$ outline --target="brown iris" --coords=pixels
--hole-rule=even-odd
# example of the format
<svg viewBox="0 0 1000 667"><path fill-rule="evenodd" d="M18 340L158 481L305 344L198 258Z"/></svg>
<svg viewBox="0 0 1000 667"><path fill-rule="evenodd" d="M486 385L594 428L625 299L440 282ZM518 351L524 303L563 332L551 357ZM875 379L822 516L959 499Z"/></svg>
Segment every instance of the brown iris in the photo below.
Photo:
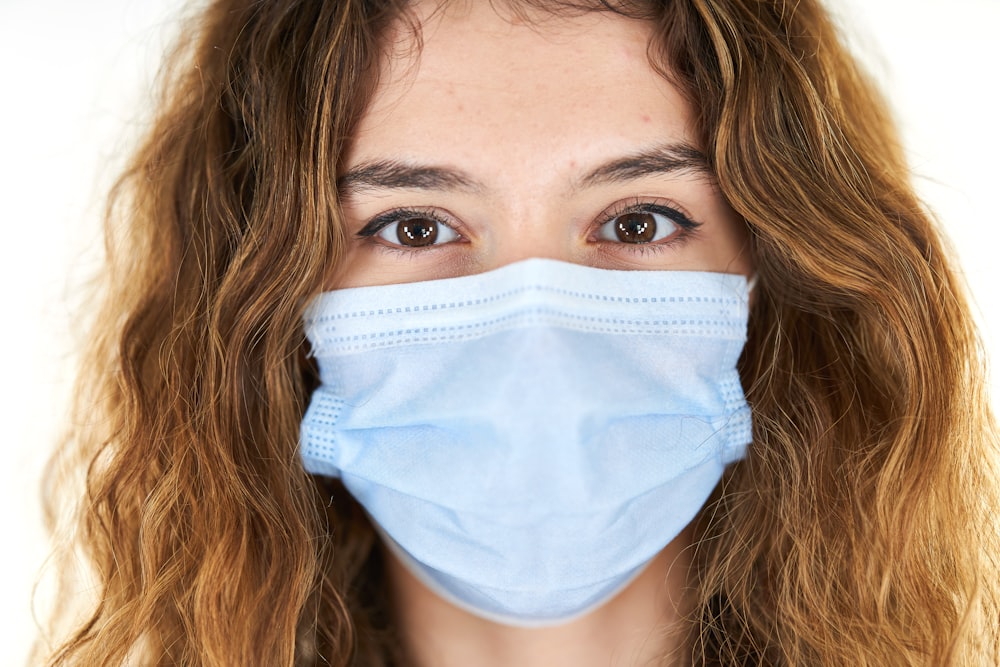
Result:
<svg viewBox="0 0 1000 667"><path fill-rule="evenodd" d="M652 214L644 212L635 212L619 216L614 223L616 236L621 242L635 244L648 243L655 237L657 224L655 218Z"/></svg>
<svg viewBox="0 0 1000 667"><path fill-rule="evenodd" d="M438 224L436 221L424 218L416 218L402 221L397 224L397 237L401 245L408 247L421 247L431 245L436 242L438 235Z"/></svg>

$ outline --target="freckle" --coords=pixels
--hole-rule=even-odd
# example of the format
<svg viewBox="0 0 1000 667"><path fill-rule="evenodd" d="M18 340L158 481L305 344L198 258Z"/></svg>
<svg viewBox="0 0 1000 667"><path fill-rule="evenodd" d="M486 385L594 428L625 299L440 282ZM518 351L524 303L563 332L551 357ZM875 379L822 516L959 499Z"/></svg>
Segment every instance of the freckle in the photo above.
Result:
<svg viewBox="0 0 1000 667"><path fill-rule="evenodd" d="M652 117L647 114L642 114L641 116L641 120L645 123L649 123L651 122L651 118Z"/></svg>

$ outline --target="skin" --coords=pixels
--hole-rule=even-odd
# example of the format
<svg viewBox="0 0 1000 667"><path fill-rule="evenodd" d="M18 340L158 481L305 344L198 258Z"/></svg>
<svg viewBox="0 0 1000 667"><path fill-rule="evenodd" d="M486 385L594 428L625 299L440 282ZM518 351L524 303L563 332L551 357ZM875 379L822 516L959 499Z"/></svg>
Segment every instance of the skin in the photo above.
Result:
<svg viewBox="0 0 1000 667"><path fill-rule="evenodd" d="M393 41L398 50L385 64L377 90L345 156L340 184L349 244L343 262L330 287L367 286L435 279L484 272L529 257L544 257L609 269L652 270L699 270L749 275L752 269L745 226L722 198L710 173L694 156L699 150L693 110L676 89L650 67L646 52L652 29L644 23L602 13L571 17L541 16L527 24L482 2L450 5L435 12L436 2L415 4L423 42L418 50L408 29L401 27ZM678 647L678 618L684 614L690 532L684 530L621 594L586 616L560 626L528 629L508 627L478 618L435 596L387 553L393 599L406 650L416 666L499 665L646 665ZM648 243L622 242L614 229L619 222L629 231L653 224L657 232ZM405 245L426 233L438 242L413 248ZM670 219L699 223L688 230ZM414 238L398 233L401 226L416 232Z"/></svg>

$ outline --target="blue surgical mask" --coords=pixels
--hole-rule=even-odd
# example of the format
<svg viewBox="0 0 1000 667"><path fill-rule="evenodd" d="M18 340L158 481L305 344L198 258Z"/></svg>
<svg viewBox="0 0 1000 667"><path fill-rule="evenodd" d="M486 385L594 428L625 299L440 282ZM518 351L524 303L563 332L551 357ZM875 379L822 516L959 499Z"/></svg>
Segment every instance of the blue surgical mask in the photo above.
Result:
<svg viewBox="0 0 1000 667"><path fill-rule="evenodd" d="M697 515L728 464L743 457L751 437L751 418L735 367L746 337L748 289L744 276L704 272L603 270L544 259L528 259L488 273L418 283L345 289L319 295L307 309L304 326L322 377L301 426L301 453L307 471L338 478L369 514L388 546L421 581L448 601L489 620L520 626L556 624L589 612L618 593Z"/></svg>

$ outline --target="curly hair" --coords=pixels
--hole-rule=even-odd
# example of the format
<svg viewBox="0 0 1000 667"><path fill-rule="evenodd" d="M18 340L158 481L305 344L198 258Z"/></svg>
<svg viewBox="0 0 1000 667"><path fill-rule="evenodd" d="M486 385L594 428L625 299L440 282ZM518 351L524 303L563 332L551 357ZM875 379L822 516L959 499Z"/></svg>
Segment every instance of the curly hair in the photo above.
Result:
<svg viewBox="0 0 1000 667"><path fill-rule="evenodd" d="M96 600L81 620L65 615L64 639L47 664L355 665L369 667L403 664L386 601L379 549L365 515L338 485L305 474L298 453L298 428L315 379L300 322L302 307L336 269L346 243L335 184L340 158L377 82L388 30L409 15L401 0L215 0L193 21L171 58L154 124L114 191L108 213L106 286L79 381L76 425L57 456L86 471L85 490L50 481L50 504L75 507L75 539L96 575ZM697 521L697 613L691 620L694 665L1000 665L1000 535L998 531L997 433L986 398L982 353L962 287L930 216L917 199L888 108L847 50L818 0L507 1L507 8L560 12L612 11L655 23L650 61L688 97L723 196L747 223L759 282L740 371L754 415L754 440L747 459L733 465Z"/></svg>

